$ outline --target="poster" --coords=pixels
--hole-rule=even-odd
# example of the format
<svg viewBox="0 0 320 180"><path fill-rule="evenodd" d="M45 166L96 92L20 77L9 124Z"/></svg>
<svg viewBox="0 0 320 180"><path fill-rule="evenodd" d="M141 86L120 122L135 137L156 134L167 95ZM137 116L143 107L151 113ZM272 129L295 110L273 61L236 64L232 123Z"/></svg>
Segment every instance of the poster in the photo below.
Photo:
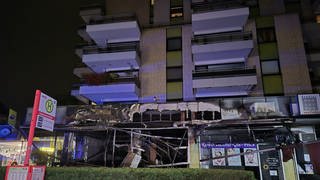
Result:
<svg viewBox="0 0 320 180"><path fill-rule="evenodd" d="M238 156L229 157L227 158L228 160L228 165L231 166L241 166L242 164L241 165L241 160L240 155ZM229 155L238 154L240 153L240 148L227 148L227 153L228 157Z"/></svg>
<svg viewBox="0 0 320 180"><path fill-rule="evenodd" d="M243 149L244 153L247 153L244 156L245 162L245 166L258 166L258 158L257 153L253 152L257 150L256 148L245 148Z"/></svg>
<svg viewBox="0 0 320 180"><path fill-rule="evenodd" d="M212 148L212 156L213 158L223 156L225 156L224 148ZM225 166L225 157L221 157L223 158L213 159L213 166Z"/></svg>

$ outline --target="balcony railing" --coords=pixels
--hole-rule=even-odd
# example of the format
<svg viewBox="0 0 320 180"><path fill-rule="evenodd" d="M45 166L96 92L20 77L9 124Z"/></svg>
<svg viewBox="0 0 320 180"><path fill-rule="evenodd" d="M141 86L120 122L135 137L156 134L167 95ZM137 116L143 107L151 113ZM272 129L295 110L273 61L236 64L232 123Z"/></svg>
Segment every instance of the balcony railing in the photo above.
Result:
<svg viewBox="0 0 320 180"><path fill-rule="evenodd" d="M89 46L84 46L83 49L83 53L86 54L104 53L122 52L131 51L135 51L139 53L140 52L139 43L140 42L125 42L123 43L111 43L107 44L107 47Z"/></svg>
<svg viewBox="0 0 320 180"><path fill-rule="evenodd" d="M124 14L110 15L106 16L102 19L98 20L91 20L89 23L89 25L100 24L115 23L122 22L133 21L137 20L136 15L131 13L126 13Z"/></svg>
<svg viewBox="0 0 320 180"><path fill-rule="evenodd" d="M250 32L233 32L231 33L227 33L211 34L201 35L195 36L192 40L192 44L200 45L216 43L223 42L237 41L246 40L252 40L252 33Z"/></svg>
<svg viewBox="0 0 320 180"><path fill-rule="evenodd" d="M140 87L140 83L139 78L138 71L123 71L120 76L118 73L111 73L93 74L89 74L83 75L83 79L80 81L83 83L78 84L79 88L80 86L89 85L105 85L118 84L122 84L134 82L137 86L138 87Z"/></svg>
<svg viewBox="0 0 320 180"><path fill-rule="evenodd" d="M100 10L104 11L104 6L100 4L90 4L92 5L82 6L80 7L80 11L88 10L97 9L102 9Z"/></svg>
<svg viewBox="0 0 320 180"><path fill-rule="evenodd" d="M213 78L222 77L228 77L241 76L256 75L256 69L245 69L233 68L231 69L222 71L206 70L202 70L194 71L193 74L193 79Z"/></svg>
<svg viewBox="0 0 320 180"><path fill-rule="evenodd" d="M193 13L201 13L210 11L214 11L230 9L245 7L239 0L219 0L221 1L209 2L202 2L192 3L192 7Z"/></svg>

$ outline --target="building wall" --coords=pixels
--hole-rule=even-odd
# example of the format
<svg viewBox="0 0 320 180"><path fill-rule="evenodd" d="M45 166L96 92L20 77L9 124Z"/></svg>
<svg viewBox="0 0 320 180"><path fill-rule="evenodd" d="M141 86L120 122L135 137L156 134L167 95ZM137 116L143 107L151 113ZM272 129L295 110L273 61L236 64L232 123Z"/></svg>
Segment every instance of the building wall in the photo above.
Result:
<svg viewBox="0 0 320 180"><path fill-rule="evenodd" d="M285 8L284 1L282 0L259 0L259 3L260 15L265 16L279 14L281 14L285 12Z"/></svg>
<svg viewBox="0 0 320 180"><path fill-rule="evenodd" d="M192 29L191 25L184 25L186 26L182 26L182 51L183 55L182 59L183 63L183 100L186 101L190 101L195 100L195 98L193 92L192 76L192 72L194 69L194 65L192 60L191 43L192 33Z"/></svg>
<svg viewBox="0 0 320 180"><path fill-rule="evenodd" d="M134 13L137 17L139 21L140 25L144 26L148 26L149 24L149 1L147 0L106 0L106 15L113 15L125 13Z"/></svg>
<svg viewBox="0 0 320 180"><path fill-rule="evenodd" d="M154 24L155 26L166 25L170 24L170 0L156 0L154 6Z"/></svg>
<svg viewBox="0 0 320 180"><path fill-rule="evenodd" d="M141 91L141 95L140 102L154 102L154 95L159 99L159 102L166 102L166 28L154 28L152 29L147 29L142 32L141 41L140 40L141 60L140 75Z"/></svg>
<svg viewBox="0 0 320 180"><path fill-rule="evenodd" d="M249 19L246 24L244 28L244 31L248 32L252 32L252 36L253 42L254 43L253 48L246 62L246 66L249 68L254 68L256 69L257 77L257 84L252 90L249 94L249 95L256 96L263 96L263 87L261 71L260 63L258 46L257 37L255 20L253 19Z"/></svg>
<svg viewBox="0 0 320 180"><path fill-rule="evenodd" d="M308 69L303 40L302 32L298 15L294 14L287 14L283 15L275 16L274 19L275 28L277 40L280 64L282 75L282 79L284 90L284 95L293 95L299 93L307 93L312 92L312 89Z"/></svg>

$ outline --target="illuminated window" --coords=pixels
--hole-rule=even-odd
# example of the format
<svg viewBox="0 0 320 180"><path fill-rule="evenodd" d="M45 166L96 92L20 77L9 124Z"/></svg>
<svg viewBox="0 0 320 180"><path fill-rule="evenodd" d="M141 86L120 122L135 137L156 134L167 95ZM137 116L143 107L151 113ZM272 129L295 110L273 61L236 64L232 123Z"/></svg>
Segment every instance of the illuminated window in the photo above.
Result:
<svg viewBox="0 0 320 180"><path fill-rule="evenodd" d="M155 0L150 0L149 13L149 24L153 24L154 22L154 6Z"/></svg>
<svg viewBox="0 0 320 180"><path fill-rule="evenodd" d="M320 15L316 15L316 22L320 24Z"/></svg>
<svg viewBox="0 0 320 180"><path fill-rule="evenodd" d="M182 21L183 21L183 0L170 0L170 22L174 24L174 23L178 23Z"/></svg>

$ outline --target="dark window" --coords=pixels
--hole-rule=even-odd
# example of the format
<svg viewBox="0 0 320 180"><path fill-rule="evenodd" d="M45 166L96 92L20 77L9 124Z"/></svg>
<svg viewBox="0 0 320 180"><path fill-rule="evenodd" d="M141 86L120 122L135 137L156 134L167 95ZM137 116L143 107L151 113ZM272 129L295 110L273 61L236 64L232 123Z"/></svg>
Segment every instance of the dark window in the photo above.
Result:
<svg viewBox="0 0 320 180"><path fill-rule="evenodd" d="M259 29L257 30L258 42L261 43L270 42L274 42L276 41L276 37L275 33L274 28L262 28L264 29Z"/></svg>
<svg viewBox="0 0 320 180"><path fill-rule="evenodd" d="M167 51L171 51L180 50L182 49L182 39L180 38L174 38L170 39L167 39Z"/></svg>
<svg viewBox="0 0 320 180"><path fill-rule="evenodd" d="M182 78L182 68L180 67L178 68L167 68L167 81L173 81L180 80L181 82Z"/></svg>
<svg viewBox="0 0 320 180"><path fill-rule="evenodd" d="M183 21L183 0L170 0L170 22L173 23L179 23L179 22Z"/></svg>

